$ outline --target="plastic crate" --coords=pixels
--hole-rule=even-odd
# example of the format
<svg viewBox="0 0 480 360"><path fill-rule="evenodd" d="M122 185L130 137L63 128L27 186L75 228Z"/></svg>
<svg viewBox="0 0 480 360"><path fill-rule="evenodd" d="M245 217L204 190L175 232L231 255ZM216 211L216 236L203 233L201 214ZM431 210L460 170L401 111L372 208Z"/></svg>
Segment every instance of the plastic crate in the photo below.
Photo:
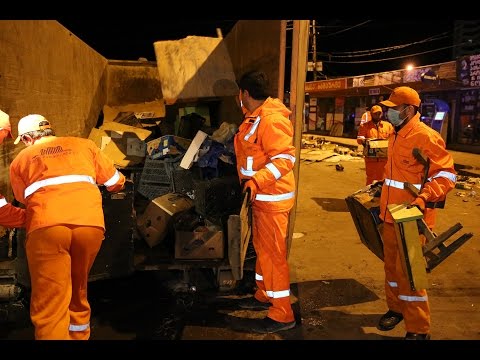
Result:
<svg viewBox="0 0 480 360"><path fill-rule="evenodd" d="M194 192L195 211L200 214L207 217L223 215L230 212L236 212L241 206L241 188L237 176L228 176L220 178L216 178L208 180L195 181Z"/></svg>
<svg viewBox="0 0 480 360"><path fill-rule="evenodd" d="M180 167L179 166L182 155L174 158L156 159L145 159L145 163L138 183L138 192L149 199L153 199L164 194L173 191L173 172Z"/></svg>

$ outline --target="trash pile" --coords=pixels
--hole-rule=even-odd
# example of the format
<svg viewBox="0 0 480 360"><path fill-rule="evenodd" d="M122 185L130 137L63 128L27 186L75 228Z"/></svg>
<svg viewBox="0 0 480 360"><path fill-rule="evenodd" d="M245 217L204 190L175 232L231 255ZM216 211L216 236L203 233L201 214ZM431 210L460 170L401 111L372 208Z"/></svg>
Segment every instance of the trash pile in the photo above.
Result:
<svg viewBox="0 0 480 360"><path fill-rule="evenodd" d="M475 201L480 202L480 177L475 177L460 175L458 175L456 184L454 188L465 191L458 191L454 194L457 196L462 197L464 202Z"/></svg>
<svg viewBox="0 0 480 360"><path fill-rule="evenodd" d="M321 161L328 162L354 161L363 159L364 156L362 151L354 150L348 147L338 145L325 140L325 138L320 136L303 134L302 136L301 147L301 162L317 162Z"/></svg>

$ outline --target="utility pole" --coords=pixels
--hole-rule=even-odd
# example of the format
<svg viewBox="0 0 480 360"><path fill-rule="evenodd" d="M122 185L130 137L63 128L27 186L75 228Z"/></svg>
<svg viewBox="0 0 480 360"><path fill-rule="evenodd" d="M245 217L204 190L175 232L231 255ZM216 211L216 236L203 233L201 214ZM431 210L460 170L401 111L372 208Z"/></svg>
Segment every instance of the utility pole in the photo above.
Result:
<svg viewBox="0 0 480 360"><path fill-rule="evenodd" d="M313 56L312 60L313 64L313 80L316 81L317 79L316 64L317 60L316 41L316 24L315 20L312 20L312 40Z"/></svg>

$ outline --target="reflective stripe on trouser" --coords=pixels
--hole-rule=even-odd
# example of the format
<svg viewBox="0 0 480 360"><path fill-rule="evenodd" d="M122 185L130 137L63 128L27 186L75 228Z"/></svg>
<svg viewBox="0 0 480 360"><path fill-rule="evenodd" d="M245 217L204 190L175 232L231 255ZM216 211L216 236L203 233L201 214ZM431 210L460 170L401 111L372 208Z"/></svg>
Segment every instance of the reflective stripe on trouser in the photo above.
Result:
<svg viewBox="0 0 480 360"><path fill-rule="evenodd" d="M102 228L98 227L64 226L54 226L35 230L28 235L26 243L26 251L31 281L31 296L30 313L32 322L35 328L35 340L48 340L89 339L90 333L90 306L87 299L87 288L88 274L102 243L104 232Z"/></svg>
<svg viewBox="0 0 480 360"><path fill-rule="evenodd" d="M383 158L378 160L377 162L377 159L369 159L365 158L366 180L366 185L372 184L374 180L383 180L384 176L384 169L386 162L386 157L385 160Z"/></svg>
<svg viewBox="0 0 480 360"><path fill-rule="evenodd" d="M257 255L256 264L256 283L258 288L255 294L255 298L260 301L265 302L269 301L272 305L269 308L267 316L274 320L281 322L289 322L294 321L294 316L290 301L290 286L289 271L287 259L287 243L286 238L288 226L289 212L264 212L253 208L253 244Z"/></svg>
<svg viewBox="0 0 480 360"><path fill-rule="evenodd" d="M411 290L407 275L404 272L401 257L398 248L396 235L394 225L390 223L383 223L383 231L382 236L384 247L385 290L388 308L393 311L403 314L406 331L416 333L430 333L430 310L427 293L425 289L414 291ZM420 239L424 243L425 239L423 235L419 235Z"/></svg>

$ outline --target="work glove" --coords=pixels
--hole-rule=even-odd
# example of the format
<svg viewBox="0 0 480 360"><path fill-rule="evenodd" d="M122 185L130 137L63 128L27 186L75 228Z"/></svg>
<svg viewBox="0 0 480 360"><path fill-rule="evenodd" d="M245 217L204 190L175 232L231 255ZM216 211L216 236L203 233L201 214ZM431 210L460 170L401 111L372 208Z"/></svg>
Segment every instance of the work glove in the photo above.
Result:
<svg viewBox="0 0 480 360"><path fill-rule="evenodd" d="M242 192L247 194L249 203L252 203L255 198L256 195L258 190L257 183L256 185L255 181L250 179L244 183Z"/></svg>
<svg viewBox="0 0 480 360"><path fill-rule="evenodd" d="M426 205L425 200L421 197L416 197L415 200L410 203L411 206L415 206L420 210L423 212L425 209Z"/></svg>

